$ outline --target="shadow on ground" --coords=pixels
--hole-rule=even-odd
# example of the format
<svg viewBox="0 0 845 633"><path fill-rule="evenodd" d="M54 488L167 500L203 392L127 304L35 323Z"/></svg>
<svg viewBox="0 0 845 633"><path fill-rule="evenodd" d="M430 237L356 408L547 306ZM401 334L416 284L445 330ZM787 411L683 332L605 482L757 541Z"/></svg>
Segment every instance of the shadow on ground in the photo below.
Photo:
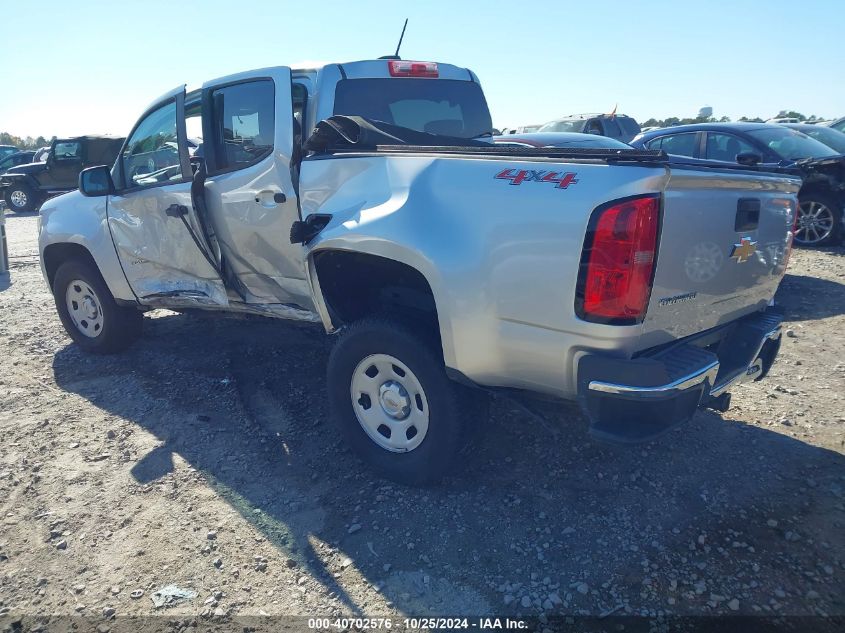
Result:
<svg viewBox="0 0 845 633"><path fill-rule="evenodd" d="M340 548L370 582L384 584L383 592L400 611L420 614L507 612L535 614L545 609L599 613L626 605L637 611L667 608L666 596L677 596L675 613L709 613L726 606L718 599L741 595L741 611L768 604L775 586L784 590L783 610L812 614L814 606L804 596L814 590L834 613L845 610L836 579L818 570L819 560L844 559L845 535L842 525L843 456L780 434L702 411L690 424L649 445L621 449L589 441L584 420L572 406L541 404L542 423L506 400L496 400L482 442L459 474L435 488L408 489L377 479L344 449L329 417L324 392L325 365L332 340L320 330L264 320L233 320L184 315L146 320L146 337L123 356L91 359L69 345L54 357L55 380L62 389L82 395L101 408L145 428L164 443L138 461L131 472L139 483L153 482L172 470L175 453L206 475L216 491L283 553L293 557L355 612L361 609L322 563L311 542L324 541ZM807 284L805 277L794 277L793 285ZM562 601L549 603L551 593Z"/></svg>
<svg viewBox="0 0 845 633"><path fill-rule="evenodd" d="M776 296L777 303L784 311L785 319L792 321L804 321L822 319L841 314L845 314L845 284L829 280L802 275L786 274Z"/></svg>

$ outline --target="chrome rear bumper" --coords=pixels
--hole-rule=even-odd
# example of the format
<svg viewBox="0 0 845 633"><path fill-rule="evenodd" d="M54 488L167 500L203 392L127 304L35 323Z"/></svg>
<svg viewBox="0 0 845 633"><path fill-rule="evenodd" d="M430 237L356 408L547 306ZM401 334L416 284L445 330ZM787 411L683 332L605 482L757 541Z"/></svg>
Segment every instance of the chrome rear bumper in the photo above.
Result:
<svg viewBox="0 0 845 633"><path fill-rule="evenodd" d="M782 317L774 311L768 310L747 317L718 330L680 341L675 345L632 359L613 359L595 356L585 358L579 366L579 399L590 420L592 433L608 439L627 442L647 440L688 419L703 405L725 410L728 390L739 383L763 378L774 361L780 346Z"/></svg>

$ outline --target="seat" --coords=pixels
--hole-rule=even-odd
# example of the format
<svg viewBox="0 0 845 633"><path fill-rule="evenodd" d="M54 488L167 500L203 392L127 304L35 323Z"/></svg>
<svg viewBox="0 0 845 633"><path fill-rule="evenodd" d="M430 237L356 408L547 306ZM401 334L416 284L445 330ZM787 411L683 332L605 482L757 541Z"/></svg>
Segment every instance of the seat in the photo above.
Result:
<svg viewBox="0 0 845 633"><path fill-rule="evenodd" d="M736 160L737 155L741 153L741 144L737 139L730 137L726 145L725 156L726 154L725 160L732 162Z"/></svg>
<svg viewBox="0 0 845 633"><path fill-rule="evenodd" d="M796 158L795 154L797 150L796 148L797 144L795 143L794 139L787 137L782 140L777 148L777 152L783 157L791 160Z"/></svg>

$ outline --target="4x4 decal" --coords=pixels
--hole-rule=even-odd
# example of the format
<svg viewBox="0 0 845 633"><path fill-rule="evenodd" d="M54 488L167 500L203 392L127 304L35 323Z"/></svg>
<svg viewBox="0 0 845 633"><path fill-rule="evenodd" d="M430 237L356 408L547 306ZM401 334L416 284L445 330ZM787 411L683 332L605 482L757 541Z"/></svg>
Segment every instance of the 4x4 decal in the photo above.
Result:
<svg viewBox="0 0 845 633"><path fill-rule="evenodd" d="M509 180L511 185L519 185L523 182L540 182L555 183L557 188L565 189L578 182L575 172L562 172L539 170L528 170L504 169L495 176L496 179Z"/></svg>

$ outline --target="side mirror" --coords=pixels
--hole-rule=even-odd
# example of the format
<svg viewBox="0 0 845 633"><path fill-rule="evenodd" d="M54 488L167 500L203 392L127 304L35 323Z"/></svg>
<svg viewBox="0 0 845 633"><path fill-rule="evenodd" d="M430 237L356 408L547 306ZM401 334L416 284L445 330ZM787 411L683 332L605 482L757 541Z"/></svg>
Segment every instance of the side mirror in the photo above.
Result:
<svg viewBox="0 0 845 633"><path fill-rule="evenodd" d="M736 162L741 165L746 166L755 166L763 161L762 156L755 152L743 152L736 155Z"/></svg>
<svg viewBox="0 0 845 633"><path fill-rule="evenodd" d="M79 174L79 189L82 194L89 197L105 196L114 192L115 188L111 176L109 168L104 165L87 168Z"/></svg>

